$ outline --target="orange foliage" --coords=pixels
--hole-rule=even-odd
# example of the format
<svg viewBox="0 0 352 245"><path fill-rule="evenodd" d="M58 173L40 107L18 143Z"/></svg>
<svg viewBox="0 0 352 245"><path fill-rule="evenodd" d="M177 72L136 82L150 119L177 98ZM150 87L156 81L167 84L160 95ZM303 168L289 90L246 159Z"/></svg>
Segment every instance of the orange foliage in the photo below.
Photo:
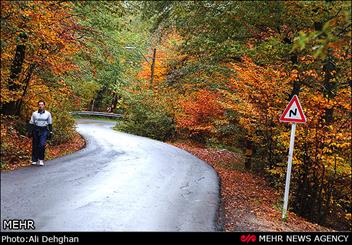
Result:
<svg viewBox="0 0 352 245"><path fill-rule="evenodd" d="M240 123L243 128L247 129L247 134L252 135L262 125L267 125L273 121L277 122L281 111L283 110L291 87L291 82L296 75L294 70L291 74L286 74L284 70L277 70L271 67L263 67L255 65L248 57L243 57L243 62L240 64L235 63L230 65L235 71L235 77L228 80L228 86L230 89L221 91L225 99L224 104L225 108L233 110L240 113Z"/></svg>
<svg viewBox="0 0 352 245"><path fill-rule="evenodd" d="M214 132L214 121L218 119L223 115L224 111L219 102L219 94L213 92L208 90L203 89L192 93L185 97L179 100L179 112L175 115L178 129L179 128L187 129L191 132L191 136L193 134L208 132L209 133Z"/></svg>
<svg viewBox="0 0 352 245"><path fill-rule="evenodd" d="M143 61L141 71L137 75L137 79L142 79L148 81L143 88L146 89L153 88L154 92L157 92L160 86L162 86L166 79L167 72L169 71L169 62L175 62L181 60L184 56L179 53L176 49L176 45L182 41L181 37L180 37L176 31L172 31L167 36L166 34L156 47L156 52L154 70L154 76L153 83L154 84L150 85L151 75L151 66L153 55L153 50L150 50L146 57L150 63Z"/></svg>
<svg viewBox="0 0 352 245"><path fill-rule="evenodd" d="M76 36L76 31L81 28L77 23L72 10L73 4L69 2L35 1L20 2L1 1L2 16L7 16L4 25L8 28L2 28L1 32L2 40L7 40L2 47L1 78L1 99L2 103L21 100L25 101L25 105L29 107L33 104L40 98L49 99L55 92L64 93L65 87L52 88L52 81L47 81L54 77L58 77L66 72L76 69L78 67L74 64L73 57L81 47ZM19 44L18 37L20 33L27 35L27 39L21 42L25 47L25 54L21 72L18 78L14 83L20 85L15 91L8 88L11 66L14 58L16 46ZM26 84L24 83L26 76L29 76L29 68L32 64L36 66L30 80L27 90L25 91Z"/></svg>

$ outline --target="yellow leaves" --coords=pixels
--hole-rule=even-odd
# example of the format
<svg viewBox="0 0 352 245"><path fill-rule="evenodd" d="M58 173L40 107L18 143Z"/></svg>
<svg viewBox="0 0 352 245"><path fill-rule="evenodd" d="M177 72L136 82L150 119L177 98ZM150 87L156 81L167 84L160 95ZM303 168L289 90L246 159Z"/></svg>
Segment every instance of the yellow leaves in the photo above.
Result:
<svg viewBox="0 0 352 245"><path fill-rule="evenodd" d="M255 65L249 57L244 57L242 64L231 64L236 73L236 77L229 80L230 84L228 86L230 89L235 88L233 92L225 91L221 91L226 99L225 103L226 107L235 110L241 114L240 123L242 127L246 129L250 133L254 133L258 127L264 127L268 123L268 119L274 119L279 117L280 111L284 109L285 99L281 97L285 89L285 84L289 82L286 78L287 74L285 71L268 67L263 67Z"/></svg>
<svg viewBox="0 0 352 245"><path fill-rule="evenodd" d="M115 62L115 58L111 55L108 55L107 58L107 60L109 64L113 64Z"/></svg>
<svg viewBox="0 0 352 245"><path fill-rule="evenodd" d="M291 71L289 79L290 81L294 81L298 79L298 75L299 75L298 71L294 69L294 70Z"/></svg>
<svg viewBox="0 0 352 245"><path fill-rule="evenodd" d="M292 82L299 79L299 75L306 78L321 79L318 74L317 70L312 69L304 71L300 75L298 69L291 70L288 77L285 72L275 70L269 67L265 68L259 67L252 63L247 56L241 64L232 64L237 76L229 81L237 86L235 91L222 91L222 95L228 99L223 103L225 108L230 108L240 113L239 123L246 130L248 135L252 135L254 140L263 145L265 141L256 135L257 130L262 130L266 133L271 122L275 124L272 127L276 147L281 146L274 149L275 154L286 155L289 146L290 130L280 126L284 124L279 123L277 119L280 115L287 104L287 95L291 92L292 86ZM346 112L337 108L345 108L351 111L350 101L351 91L338 90L341 96L336 96L335 99L328 99L316 88L314 93L306 89L300 93L300 99L305 113L309 120L307 125L300 125L296 131L296 138L294 159L294 163L299 165L304 163L302 155L307 154L304 144L308 145L308 154L316 154L317 167L321 164L332 166L337 161L338 166L344 166L343 164L346 160L347 155L342 155L347 153L351 146L350 142L351 134L347 123L345 126L337 120L330 124L327 124L324 118L327 109L334 108L334 115L345 114ZM302 57L301 62L311 63L314 59L308 56ZM317 152L313 151L316 146ZM276 174L274 170L271 174Z"/></svg>
<svg viewBox="0 0 352 245"><path fill-rule="evenodd" d="M269 173L271 174L274 175L284 176L284 174L282 170L278 168L272 168L274 169L269 169L265 171Z"/></svg>
<svg viewBox="0 0 352 245"><path fill-rule="evenodd" d="M192 128L192 130L197 131L212 131L214 128L214 126L210 125L198 125L200 126L196 126Z"/></svg>

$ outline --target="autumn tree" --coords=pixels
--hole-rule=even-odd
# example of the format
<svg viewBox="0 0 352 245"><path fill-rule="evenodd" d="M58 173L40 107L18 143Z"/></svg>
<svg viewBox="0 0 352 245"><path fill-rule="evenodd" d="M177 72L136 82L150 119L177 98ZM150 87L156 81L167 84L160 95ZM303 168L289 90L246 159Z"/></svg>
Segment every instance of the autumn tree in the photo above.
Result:
<svg viewBox="0 0 352 245"><path fill-rule="evenodd" d="M170 65L165 82L175 88L183 95L199 91L213 91L221 95L218 99L218 108L225 111L225 118L220 125L214 120L210 120L219 141L228 144L231 134L222 134L226 128L241 129L233 131L232 141L240 143L252 157L253 168L265 173L277 187L283 188L289 138L289 126L278 123L279 117L289 100L294 94L299 95L309 123L301 126L296 138L293 180L293 207L297 213L312 220L328 225L347 227L350 217L350 200L347 193L351 192L351 153L350 149L351 135L350 105L351 87L350 47L351 24L350 19L351 3L345 2L207 2L161 2L145 3L145 16L154 20L154 29L156 33L167 30L176 30L183 40L176 49L184 57ZM188 103L189 121L196 116L203 104L199 96L193 96L192 99L199 102ZM181 120L185 129L190 125ZM187 97L179 102L186 104ZM192 127L202 126L199 122Z"/></svg>
<svg viewBox="0 0 352 245"><path fill-rule="evenodd" d="M36 2L15 2L3 1L1 4L2 45L1 80L1 98L2 112L8 114L19 115L23 106L27 104L28 99L28 95L33 87L42 83L46 85L54 84L58 81L57 76L75 68L75 66L72 60L72 55L79 49L79 45L76 39L76 30L80 28L75 24L71 3L57 2L38 3ZM43 92L43 98L48 96Z"/></svg>

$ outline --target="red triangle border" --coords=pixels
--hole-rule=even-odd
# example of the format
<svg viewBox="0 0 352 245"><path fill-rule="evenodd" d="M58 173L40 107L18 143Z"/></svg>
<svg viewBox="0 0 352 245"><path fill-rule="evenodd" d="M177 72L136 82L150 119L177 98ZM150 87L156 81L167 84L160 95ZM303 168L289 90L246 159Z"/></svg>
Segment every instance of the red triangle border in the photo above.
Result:
<svg viewBox="0 0 352 245"><path fill-rule="evenodd" d="M306 118L304 114L300 103L298 99L297 95L294 95L293 97L284 111L279 120L281 122L289 122L300 123L304 123L306 122ZM295 119L285 118L291 106L294 102L296 102L297 108L302 119Z"/></svg>

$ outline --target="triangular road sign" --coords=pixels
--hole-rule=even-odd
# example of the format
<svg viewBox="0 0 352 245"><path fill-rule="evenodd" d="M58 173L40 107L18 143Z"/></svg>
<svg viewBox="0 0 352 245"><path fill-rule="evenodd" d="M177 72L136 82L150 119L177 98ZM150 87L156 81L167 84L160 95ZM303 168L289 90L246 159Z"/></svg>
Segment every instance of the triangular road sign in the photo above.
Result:
<svg viewBox="0 0 352 245"><path fill-rule="evenodd" d="M289 122L300 123L304 123L306 122L306 118L303 112L301 105L297 96L298 95L294 95L293 97L284 111L279 120L281 121L279 122Z"/></svg>

